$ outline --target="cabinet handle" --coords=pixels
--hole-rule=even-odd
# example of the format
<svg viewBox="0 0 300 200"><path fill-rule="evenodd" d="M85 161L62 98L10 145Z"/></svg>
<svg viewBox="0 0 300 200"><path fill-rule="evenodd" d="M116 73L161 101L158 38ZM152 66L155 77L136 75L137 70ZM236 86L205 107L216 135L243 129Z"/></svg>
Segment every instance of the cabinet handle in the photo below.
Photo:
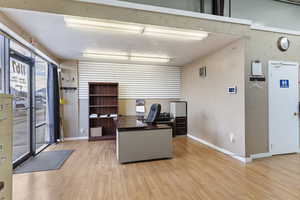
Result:
<svg viewBox="0 0 300 200"><path fill-rule="evenodd" d="M295 111L294 116L297 116L299 114L296 112Z"/></svg>

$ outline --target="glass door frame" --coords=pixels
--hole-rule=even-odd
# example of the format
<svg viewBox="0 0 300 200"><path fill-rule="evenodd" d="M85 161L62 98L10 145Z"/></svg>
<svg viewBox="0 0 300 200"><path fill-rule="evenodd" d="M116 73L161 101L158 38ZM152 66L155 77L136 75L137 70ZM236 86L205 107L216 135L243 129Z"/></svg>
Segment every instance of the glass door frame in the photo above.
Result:
<svg viewBox="0 0 300 200"><path fill-rule="evenodd" d="M36 62L36 57L38 57L47 63L46 72L46 81L47 83L48 81L48 66L49 68L48 62L41 57L36 55L35 56L33 59L34 61L34 65L32 73L33 75L32 91L33 93L33 130L34 128L33 135L34 133L33 141L34 155L36 155L38 154L48 147L51 143L49 137L49 142L42 145L41 147L37 148L36 147L36 133L37 133L36 129L41 127L45 125L48 132L49 135L49 125L48 127L49 122L48 100L48 87L46 82L46 86L46 117L45 122L39 123L37 125L36 120L36 101L35 97L36 87L36 68L37 68L35 64Z"/></svg>
<svg viewBox="0 0 300 200"><path fill-rule="evenodd" d="M52 144L51 139L54 136L49 126L49 112L48 92L46 92L47 101L46 106L47 111L46 118L46 128L50 135L50 139L49 143L42 146L38 149L36 147L36 139L35 106L35 57L39 57L47 62L47 68L46 72L49 73L49 65L50 61L46 58L38 54L17 40L5 34L3 36L1 33L0 42L0 58L1 56L0 63L2 66L2 82L2 92L6 94L11 94L10 87L10 59L11 57L25 63L29 65L28 73L29 73L28 83L30 88L29 87L28 96L29 102L28 106L30 106L29 111L30 116L28 124L29 134L29 141L30 145L29 148L29 152L25 155L17 159L13 163L13 169L19 165L29 158L38 154ZM30 52L30 55L24 55L20 52L15 49L11 48L11 41ZM46 79L47 84L46 88L48 91L48 73Z"/></svg>
<svg viewBox="0 0 300 200"><path fill-rule="evenodd" d="M12 58L24 63L28 65L29 67L28 72L28 80L29 88L28 86L29 92L28 90L29 107L28 105L29 111L29 124L28 122L29 128L28 127L29 134L29 152L28 152L13 162L13 166L14 168L32 156L35 155L35 151L34 147L33 142L35 139L33 125L33 99L34 101L33 92L33 74L34 60L23 55L11 49L9 49L9 65L8 69L10 70L10 58ZM9 88L9 93L11 93L10 88L11 87L7 87ZM9 86L10 86L10 80L9 82Z"/></svg>

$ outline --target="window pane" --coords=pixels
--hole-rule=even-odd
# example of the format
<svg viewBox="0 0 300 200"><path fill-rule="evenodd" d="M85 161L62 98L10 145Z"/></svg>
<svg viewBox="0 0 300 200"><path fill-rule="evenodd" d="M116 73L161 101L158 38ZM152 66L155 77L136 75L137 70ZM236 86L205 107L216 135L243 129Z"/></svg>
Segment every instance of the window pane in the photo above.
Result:
<svg viewBox="0 0 300 200"><path fill-rule="evenodd" d="M35 80L36 85L35 86L35 97L36 117L36 124L38 124L48 121L46 120L47 112L47 65L48 67L47 62L37 57L36 59L35 66L35 74L36 74L35 78L36 82Z"/></svg>
<svg viewBox="0 0 300 200"><path fill-rule="evenodd" d="M26 56L27 57L31 57L31 52L27 49L17 43L13 41L10 41L10 48L15 51L21 54L22 55Z"/></svg>
<svg viewBox="0 0 300 200"><path fill-rule="evenodd" d="M0 37L0 46L1 44L0 49L0 93L4 93L4 67L3 65L4 55L2 51L4 48L4 38L1 34Z"/></svg>
<svg viewBox="0 0 300 200"><path fill-rule="evenodd" d="M13 96L13 156L13 162L20 158L24 155L29 153L30 147L30 135L29 133L30 115L29 100L30 102L29 93L29 65L19 60L10 57L10 91Z"/></svg>
<svg viewBox="0 0 300 200"><path fill-rule="evenodd" d="M50 141L50 137L48 131L47 125L42 125L44 126L41 126L37 128L36 129L36 149L38 150L46 144L48 144Z"/></svg>
<svg viewBox="0 0 300 200"><path fill-rule="evenodd" d="M4 91L3 82L4 82L3 78L4 72L2 65L0 63L0 93L3 93Z"/></svg>

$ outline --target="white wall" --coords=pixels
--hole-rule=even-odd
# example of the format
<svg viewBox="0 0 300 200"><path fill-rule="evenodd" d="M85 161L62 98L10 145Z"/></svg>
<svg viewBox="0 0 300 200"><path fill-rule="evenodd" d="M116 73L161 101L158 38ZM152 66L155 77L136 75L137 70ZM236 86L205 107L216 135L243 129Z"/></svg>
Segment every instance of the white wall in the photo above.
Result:
<svg viewBox="0 0 300 200"><path fill-rule="evenodd" d="M136 3L146 4L149 5L165 7L169 8L180 9L190 11L200 12L200 0L120 0L122 1L126 1ZM208 1L212 1L210 0L205 0Z"/></svg>
<svg viewBox="0 0 300 200"><path fill-rule="evenodd" d="M244 41L238 41L218 51L202 58L184 67L183 72L182 98L188 102L188 133L215 145L237 154L241 156L245 156L245 90L244 85L245 49ZM199 67L207 66L207 78L200 78L198 73ZM238 94L227 94L227 88L232 86L237 86L238 90ZM235 141L232 143L230 140L230 134L234 134Z"/></svg>
<svg viewBox="0 0 300 200"><path fill-rule="evenodd" d="M273 0L232 0L232 17L236 18L253 20L256 23L267 26L282 28L300 31L300 25L299 21L300 17L300 6L281 2Z"/></svg>

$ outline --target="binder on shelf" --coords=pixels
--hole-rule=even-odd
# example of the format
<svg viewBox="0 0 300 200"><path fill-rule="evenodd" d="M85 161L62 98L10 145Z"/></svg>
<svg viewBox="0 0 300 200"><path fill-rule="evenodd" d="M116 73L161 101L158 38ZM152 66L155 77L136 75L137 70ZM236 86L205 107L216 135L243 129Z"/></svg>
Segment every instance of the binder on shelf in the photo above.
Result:
<svg viewBox="0 0 300 200"><path fill-rule="evenodd" d="M91 113L90 118L97 118L99 116L96 114L92 114Z"/></svg>

